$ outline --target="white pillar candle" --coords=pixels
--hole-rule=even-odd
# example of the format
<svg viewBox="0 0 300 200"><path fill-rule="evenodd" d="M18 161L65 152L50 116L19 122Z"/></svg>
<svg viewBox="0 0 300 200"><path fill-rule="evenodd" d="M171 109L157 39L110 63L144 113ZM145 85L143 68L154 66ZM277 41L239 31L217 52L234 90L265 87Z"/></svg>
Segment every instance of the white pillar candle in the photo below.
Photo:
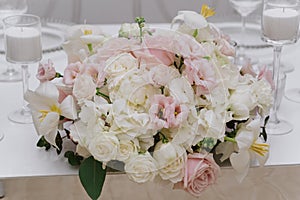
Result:
<svg viewBox="0 0 300 200"><path fill-rule="evenodd" d="M278 41L279 40L292 40L296 38L298 33L299 23L299 13L295 10L288 8L276 8L272 9L264 10L263 15L263 34L267 37L272 40Z"/></svg>
<svg viewBox="0 0 300 200"><path fill-rule="evenodd" d="M17 63L29 63L38 61L42 58L41 35L39 31L33 28L27 27L11 27L7 29L6 30L5 34L6 48L6 57L7 61Z"/></svg>

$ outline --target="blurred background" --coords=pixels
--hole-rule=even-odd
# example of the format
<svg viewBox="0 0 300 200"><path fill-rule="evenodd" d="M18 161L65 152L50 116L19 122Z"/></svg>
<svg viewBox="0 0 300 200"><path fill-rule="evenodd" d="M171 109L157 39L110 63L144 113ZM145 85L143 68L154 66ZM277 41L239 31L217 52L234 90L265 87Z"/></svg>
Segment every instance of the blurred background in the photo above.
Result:
<svg viewBox="0 0 300 200"><path fill-rule="evenodd" d="M82 23L86 20L87 23L94 24L94 23L101 24L133 22L136 16L143 16L148 23L169 23L179 10L191 10L199 12L203 4L207 4L216 9L216 15L208 19L211 22L218 22L220 21L225 22L240 21L240 16L230 5L228 0L202 0L198 1L192 0L119 0L41 0L28 0L29 7L28 8L28 13L36 14L44 18L50 18L63 20L75 23ZM259 22L260 18L260 9L258 9L253 13L248 16L246 21Z"/></svg>

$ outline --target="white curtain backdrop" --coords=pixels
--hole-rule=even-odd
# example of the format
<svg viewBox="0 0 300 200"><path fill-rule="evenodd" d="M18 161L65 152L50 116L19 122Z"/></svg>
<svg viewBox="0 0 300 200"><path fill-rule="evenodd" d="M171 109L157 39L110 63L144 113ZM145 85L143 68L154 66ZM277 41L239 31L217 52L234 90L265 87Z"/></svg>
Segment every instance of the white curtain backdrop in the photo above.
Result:
<svg viewBox="0 0 300 200"><path fill-rule="evenodd" d="M150 23L168 23L176 15L178 10L193 10L199 12L202 4L205 3L216 9L216 15L208 19L212 22L240 21L240 17L231 7L228 0L201 0L199 1L191 0L117 0L51 0L28 0L29 6L28 13L36 14L42 17L47 18L61 19L75 23L82 23L86 20L89 23L99 23L103 24L133 22L136 16L143 16ZM251 14L248 19L250 21L259 20L259 8L255 13Z"/></svg>

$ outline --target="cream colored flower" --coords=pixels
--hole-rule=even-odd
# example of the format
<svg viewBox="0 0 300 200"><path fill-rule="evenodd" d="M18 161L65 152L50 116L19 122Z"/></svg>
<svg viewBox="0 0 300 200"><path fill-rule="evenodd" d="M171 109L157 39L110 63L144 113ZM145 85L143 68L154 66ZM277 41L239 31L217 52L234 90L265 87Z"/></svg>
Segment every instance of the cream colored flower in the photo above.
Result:
<svg viewBox="0 0 300 200"><path fill-rule="evenodd" d="M150 154L151 153L147 152L145 153L131 156L129 160L125 163L125 168L124 166L125 171L129 178L131 180L138 183L144 183L148 181L152 181L155 177L157 174L157 166L156 162Z"/></svg>
<svg viewBox="0 0 300 200"><path fill-rule="evenodd" d="M118 151L116 159L120 161L126 162L133 154L137 154L136 155L138 154L136 143L135 145L134 141L126 139L126 140L121 139L120 141L120 145Z"/></svg>
<svg viewBox="0 0 300 200"><path fill-rule="evenodd" d="M117 156L119 149L120 146L118 138L114 135L110 133L96 133L98 134L94 134L94 136L90 142L89 140L88 149L91 154L92 154L95 159L104 163L106 163L112 160L115 160Z"/></svg>
<svg viewBox="0 0 300 200"><path fill-rule="evenodd" d="M227 159L229 156L233 169L237 172L236 177L240 183L244 179L247 174L250 167L253 161L258 161L261 166L263 166L268 158L269 154L269 145L260 141L259 134L260 136L260 122L259 118L254 120L249 120L245 123L241 124L237 127L237 132L236 137L231 139L226 142L221 143L216 150L217 154L223 154L221 161Z"/></svg>
<svg viewBox="0 0 300 200"><path fill-rule="evenodd" d="M153 154L153 158L156 160L159 173L160 177L164 180L169 180L173 183L176 183L182 180L184 173L183 174L183 169L185 165L185 161L187 156L184 148L171 142L165 143L160 142L156 144Z"/></svg>
<svg viewBox="0 0 300 200"><path fill-rule="evenodd" d="M55 140L57 133L59 123L61 115L66 118L73 120L77 118L77 111L75 105L74 99L71 95L67 96L61 103L58 102L59 96L59 92L55 85L50 82L45 82L40 84L38 88L34 92L29 90L25 95L25 99L29 102L29 105L32 111L34 125L39 135L43 135L48 142L53 145L56 146Z"/></svg>
<svg viewBox="0 0 300 200"><path fill-rule="evenodd" d="M96 84L91 76L86 74L79 74L75 80L73 88L73 94L76 98L77 99L79 104L80 104L85 100L91 100L94 96L96 93Z"/></svg>
<svg viewBox="0 0 300 200"><path fill-rule="evenodd" d="M183 23L187 25L189 28L194 29L200 29L206 27L208 24L205 18L200 14L196 12L192 11L178 11L178 15L177 16L173 18L172 23L173 24L177 22Z"/></svg>

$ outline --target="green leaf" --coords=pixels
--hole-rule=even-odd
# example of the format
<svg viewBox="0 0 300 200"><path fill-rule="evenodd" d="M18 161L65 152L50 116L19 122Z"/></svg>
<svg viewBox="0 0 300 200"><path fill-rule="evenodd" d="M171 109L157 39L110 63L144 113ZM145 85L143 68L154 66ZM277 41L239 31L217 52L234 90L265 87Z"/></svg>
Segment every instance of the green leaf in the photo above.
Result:
<svg viewBox="0 0 300 200"><path fill-rule="evenodd" d="M80 165L82 160L83 160L83 157L77 154L76 154L72 151L67 151L66 153L65 151L64 157L68 158L68 161L71 166L78 166Z"/></svg>
<svg viewBox="0 0 300 200"><path fill-rule="evenodd" d="M45 150L49 150L51 148L51 144L43 137L45 136L42 136L37 143L37 146L40 147L45 147Z"/></svg>
<svg viewBox="0 0 300 200"><path fill-rule="evenodd" d="M55 142L58 148L56 148L56 151L58 155L60 154L62 150L62 146L63 142L61 135L60 136L59 131L56 136Z"/></svg>
<svg viewBox="0 0 300 200"><path fill-rule="evenodd" d="M85 190L90 197L91 199L96 200L100 196L105 179L106 175L106 169L102 169L102 163L96 160L91 156L90 157L84 160L80 166L79 171L79 177L82 184Z"/></svg>
<svg viewBox="0 0 300 200"><path fill-rule="evenodd" d="M198 29L195 29L193 33L193 37L196 38L198 35Z"/></svg>

